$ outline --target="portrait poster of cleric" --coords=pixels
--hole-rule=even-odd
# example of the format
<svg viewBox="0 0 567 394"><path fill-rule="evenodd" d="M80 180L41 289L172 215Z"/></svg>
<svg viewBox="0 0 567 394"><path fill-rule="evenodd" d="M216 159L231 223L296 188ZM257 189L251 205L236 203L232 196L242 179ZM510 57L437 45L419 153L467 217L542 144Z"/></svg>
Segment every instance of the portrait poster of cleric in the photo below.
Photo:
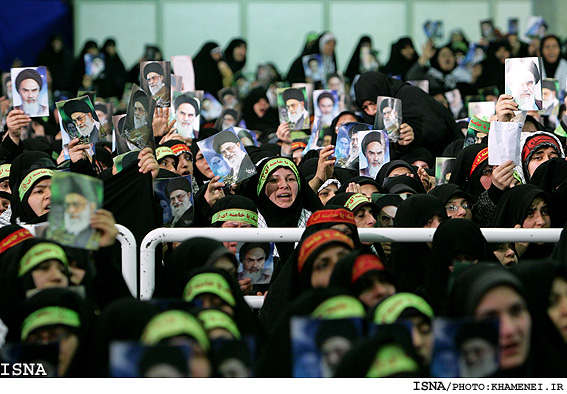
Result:
<svg viewBox="0 0 567 394"><path fill-rule="evenodd" d="M370 177L375 179L381 167L386 163L390 161L389 144L389 140L387 132L382 130L371 130L369 131L360 131L358 134L358 138L360 142L359 161L359 165L360 175Z"/></svg>
<svg viewBox="0 0 567 394"><path fill-rule="evenodd" d="M388 132L389 139L393 143L398 142L400 135L400 126L402 123L402 103L400 99L382 96L377 96L377 108L380 110L376 113L374 128L377 130L384 130Z"/></svg>
<svg viewBox="0 0 567 394"><path fill-rule="evenodd" d="M359 132L371 130L372 126L365 123L349 122L341 125L339 128L337 135L337 140L335 150L335 155L337 159L336 164L338 167L358 170L359 166L359 147L360 145Z"/></svg>
<svg viewBox="0 0 567 394"><path fill-rule="evenodd" d="M273 252L274 244L267 242L263 243L259 242L246 242L244 243L238 243L238 248L237 257L240 264L237 270L237 279L240 280L250 278L253 285L269 284L273 273ZM248 215L250 213L239 212L226 212L223 214Z"/></svg>
<svg viewBox="0 0 567 394"><path fill-rule="evenodd" d="M221 176L220 181L224 183L228 186L234 184L250 177L256 174L256 168L245 149L240 139L233 128L229 128L197 143L206 160L214 174ZM229 172L223 175L223 172L218 170L223 161L229 169ZM220 157L222 161L214 160Z"/></svg>
<svg viewBox="0 0 567 394"><path fill-rule="evenodd" d="M47 82L46 67L32 67L30 68L11 68L11 74L12 90L11 92L14 109L22 110L31 117L38 117L49 116L48 89Z"/></svg>
<svg viewBox="0 0 567 394"><path fill-rule="evenodd" d="M64 245L82 249L95 250L99 248L100 233L91 227L91 218L96 210L101 208L103 203L103 183L100 179L72 172L55 172L52 177L51 192L51 206L48 217L47 239L57 242Z"/></svg>
<svg viewBox="0 0 567 394"><path fill-rule="evenodd" d="M339 106L339 97L336 91L326 90L316 90L313 92L314 112L315 118L321 120L324 126L330 126L333 119L340 113Z"/></svg>
<svg viewBox="0 0 567 394"><path fill-rule="evenodd" d="M200 127L201 100L193 94L189 92L188 93L174 92L173 101L173 111L170 111L170 120L176 119L175 127L177 133L186 138L197 138Z"/></svg>
<svg viewBox="0 0 567 394"><path fill-rule="evenodd" d="M130 150L141 149L148 147L154 149L155 144L152 127L153 116L155 108L155 102L151 96L134 84L132 90L129 101L123 128L118 130L124 138L133 146Z"/></svg>
<svg viewBox="0 0 567 394"><path fill-rule="evenodd" d="M538 57L527 57L525 58L507 58L505 61L505 93L512 96L518 105L518 110L523 111L528 111L533 110L537 111L543 109L542 100L542 85L541 81L542 59Z"/></svg>
<svg viewBox="0 0 567 394"><path fill-rule="evenodd" d="M290 130L305 130L310 128L310 120L307 94L305 88L278 88L276 91L280 123L288 123Z"/></svg>
<svg viewBox="0 0 567 394"><path fill-rule="evenodd" d="M82 96L77 98L64 101L57 102L56 105L60 118L60 123L62 127L63 141L63 145L68 145L69 141L78 138L80 144L92 145L87 151L90 155L94 153L94 144L99 140L99 132L101 125L91 100L88 96Z"/></svg>
<svg viewBox="0 0 567 394"><path fill-rule="evenodd" d="M124 123L126 116L124 113L119 115L114 115L112 118L113 127L112 140L112 150L117 156L123 154L127 153L134 150L139 150L134 144L130 143L127 139L122 136L122 131L124 127Z"/></svg>
<svg viewBox="0 0 567 394"><path fill-rule="evenodd" d="M347 297L332 297L317 308L310 317L292 317L290 324L291 345L293 370L292 376L296 378L329 378L334 376L344 356L353 346L363 331L363 320L358 318L342 319L329 319L328 317L339 304L350 304L351 300ZM349 305L355 310L362 307L353 299L353 305ZM360 314L364 314L361 309Z"/></svg>
<svg viewBox="0 0 567 394"><path fill-rule="evenodd" d="M151 95L155 101L158 108L169 108L171 105L171 69L170 62L166 61L153 61L149 62L140 62L140 80L142 89Z"/></svg>
<svg viewBox="0 0 567 394"><path fill-rule="evenodd" d="M431 377L456 378L454 377L471 378L493 377L499 370L499 325L497 320L488 319L481 321L475 321L469 318L455 319L435 318L433 322L433 332L434 338L433 351L430 370Z"/></svg>
<svg viewBox="0 0 567 394"><path fill-rule="evenodd" d="M163 225L167 227L187 227L191 225L194 219L193 204L193 199L191 183L191 175L186 175L188 176L163 179L158 179L154 181L154 190L160 201L163 211Z"/></svg>

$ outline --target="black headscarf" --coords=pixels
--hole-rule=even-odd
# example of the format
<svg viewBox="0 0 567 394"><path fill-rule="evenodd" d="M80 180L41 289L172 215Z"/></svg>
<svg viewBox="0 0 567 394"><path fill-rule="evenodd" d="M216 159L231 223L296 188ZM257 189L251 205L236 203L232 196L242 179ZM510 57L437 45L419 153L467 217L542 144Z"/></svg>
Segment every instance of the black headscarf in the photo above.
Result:
<svg viewBox="0 0 567 394"><path fill-rule="evenodd" d="M336 296L342 296L351 297L344 289L328 287L330 288L319 288L308 290L286 306L286 309L279 310L278 320L275 321L269 337L265 345L261 350L259 359L257 365L257 377L292 377L292 351L290 329L290 321L293 316L308 316L320 305L325 301ZM356 300L352 300L355 304L360 302ZM358 306L363 309L362 305Z"/></svg>
<svg viewBox="0 0 567 394"><path fill-rule="evenodd" d="M250 92L243 102L242 113L242 118L245 122L248 129L261 131L266 135L272 132L275 132L279 124L279 119L277 110L275 108L269 107L265 114L260 119L253 109L254 105L263 98L269 103L269 101L266 95L266 90L261 87L257 87Z"/></svg>
<svg viewBox="0 0 567 394"><path fill-rule="evenodd" d="M469 193L477 199L485 190L480 181L483 171L488 164L488 146L485 144L474 144L465 148L456 156L456 160L454 164L453 171L450 178L450 183L456 184L464 191Z"/></svg>
<svg viewBox="0 0 567 394"><path fill-rule="evenodd" d="M553 210L553 216L551 219L551 227L564 227L567 222L567 205L564 203L567 198L567 161L561 158L553 158L538 166L530 179L530 183L541 188L551 196L551 203Z"/></svg>
<svg viewBox="0 0 567 394"><path fill-rule="evenodd" d="M407 162L407 163L412 164L417 161L422 161L427 164L429 169L433 169L435 164L435 159L428 150L422 147L415 147L401 156L400 159Z"/></svg>
<svg viewBox="0 0 567 394"><path fill-rule="evenodd" d="M320 200L304 178L301 175L294 163L288 158L274 158L265 160L257 166L257 174L247 180L243 190L243 195L254 201L257 205L259 214L263 217L268 227L298 227L303 208L311 212L322 207ZM268 178L272 173L282 167L290 169L296 175L298 182L298 193L292 205L287 208L280 208L269 199L265 192ZM287 243L276 243L277 250L282 261L286 261L293 251L293 244Z"/></svg>
<svg viewBox="0 0 567 394"><path fill-rule="evenodd" d="M417 292L432 306L436 314L440 314L446 309L447 295L447 286L449 282L449 277L451 273L449 267L453 265L453 259L459 255L467 255L471 257L473 261L494 260L494 256L489 251L487 242L482 233L478 225L467 219L451 219L440 224L433 237L431 255L431 262L427 271L424 284ZM490 259L491 254L493 258Z"/></svg>
<svg viewBox="0 0 567 394"><path fill-rule="evenodd" d="M54 170L55 166L51 158L46 153L34 151L21 153L14 161L11 166L9 182L12 195L11 208L12 212L11 221L15 224L17 219L24 223L30 224L42 222L47 220L47 215L37 216L27 202L33 188L35 184L51 177L50 171ZM33 183L26 187L25 194L20 199L20 186L26 177L33 172L40 169L46 169L44 176L38 176L33 179Z"/></svg>
<svg viewBox="0 0 567 394"><path fill-rule="evenodd" d="M180 277L186 273L200 267L214 267L215 262L220 258L224 256L230 259L233 263L235 267L235 273L238 266L236 258L230 251L223 246L222 242L213 239L202 237L196 237L188 240L184 241L178 246L173 251L165 262L163 280L158 288L156 288L156 297L173 297L172 293L173 289L171 285Z"/></svg>
<svg viewBox="0 0 567 394"><path fill-rule="evenodd" d="M529 209L534 199L538 197L542 198L544 201L549 202L549 197L547 193L540 188L534 185L518 185L503 194L498 204L492 223L492 227L512 228L517 224L522 225L527 215Z"/></svg>
<svg viewBox="0 0 567 394"><path fill-rule="evenodd" d="M246 61L246 56L243 61L236 61L234 58L234 49L242 45L247 45L245 41L241 38L237 38L232 40L224 51L224 55L227 63L231 69L233 73L236 73L242 69L245 65Z"/></svg>
<svg viewBox="0 0 567 394"><path fill-rule="evenodd" d="M448 317L474 317L475 311L485 295L491 290L499 286L507 286L511 288L526 301L526 292L520 280L511 272L499 264L475 264L470 266L464 267L453 275L449 291L447 314ZM512 375L520 377L532 377L533 373L531 367L531 353L526 362L521 366L511 371L499 372L503 375ZM534 320L532 316L532 326Z"/></svg>
<svg viewBox="0 0 567 394"><path fill-rule="evenodd" d="M372 39L368 36L362 36L359 41L354 51L344 75L352 81L353 81L356 75L360 73L360 60L361 54L360 56L361 49L363 44L370 44Z"/></svg>
<svg viewBox="0 0 567 394"><path fill-rule="evenodd" d="M421 187L415 192L421 193L425 193L425 189L421 183L419 176L415 167L403 160L394 160L384 164L380 169L376 178L376 182L378 183L378 187L382 190L386 179L394 169L402 167L410 170L413 177Z"/></svg>
<svg viewBox="0 0 567 394"><path fill-rule="evenodd" d="M403 122L408 123L413 129L415 136L415 145L422 146L429 150L435 156L440 156L445 146L457 139L463 137L457 128L450 110L445 107L419 88L389 77L381 73L372 71L363 73L355 85L356 103L360 109L366 100L376 103L377 96L386 96L401 99L403 108ZM374 117L363 114L367 123L374 124Z"/></svg>
<svg viewBox="0 0 567 394"><path fill-rule="evenodd" d="M69 313L74 313L80 322L78 327L72 326L62 323L78 336L78 347L66 372L65 377L85 377L89 375L88 368L84 368L87 361L87 354L84 349L86 336L92 322L93 315L90 313L85 301L75 292L68 289L54 288L49 288L41 291L23 302L21 306L21 322L24 323L21 327L22 330L26 324L31 324L35 326L32 321L26 320L32 313L37 312L44 308L55 307L66 310ZM45 324L37 325L36 329L45 325ZM77 322L73 320L73 325Z"/></svg>
<svg viewBox="0 0 567 394"><path fill-rule="evenodd" d="M257 318L253 313L251 309L246 302L235 276L229 274L226 270L209 266L203 266L190 271L183 272L171 286L173 291L171 295L174 298L183 298L186 287L191 279L202 274L217 274L221 276L228 285L235 304L233 307L234 314L232 318L237 325L240 332L244 335L255 335L263 334Z"/></svg>
<svg viewBox="0 0 567 394"><path fill-rule="evenodd" d="M423 243L401 243L393 242L390 259L398 291L405 291L412 292L416 290L418 286L424 282L427 269L430 263L431 249ZM409 197L400 203L394 221L394 228L407 227L422 228L435 216L439 217L441 222L447 219L446 211L443 205L436 197L426 194L418 194Z"/></svg>
<svg viewBox="0 0 567 394"><path fill-rule="evenodd" d="M532 348L539 362L534 364L535 373L539 376L554 377L565 377L567 373L567 345L549 316L548 311L550 304L550 295L554 279L559 277L567 282L567 274L565 262L541 261L527 261L512 267L512 272L516 274L524 286L526 291L528 307L533 318L532 325Z"/></svg>
<svg viewBox="0 0 567 394"><path fill-rule="evenodd" d="M389 377L423 377L428 376L412 343L410 332L401 324L396 324L382 326L373 337L361 341L352 348L343 358L334 377L341 378ZM391 352L394 347L398 351Z"/></svg>
<svg viewBox="0 0 567 394"><path fill-rule="evenodd" d="M412 65L416 63L419 57L417 53L414 53L414 56L409 60L404 57L401 53L401 51L408 46L414 47L413 43L410 37L402 37L396 42L392 44L390 58L388 62L381 71L383 73L389 75L401 75L402 80L406 80L406 76L408 71Z"/></svg>
<svg viewBox="0 0 567 394"><path fill-rule="evenodd" d="M524 221L527 217L528 211L534 199L538 197L542 198L547 203L551 219L553 216L552 208L550 205L550 199L547 193L535 185L527 184L529 185L519 185L506 191L500 199L496 208L491 225L492 227L507 228L512 228L518 224L522 226ZM549 257L553 250L553 244L544 244L530 243L528 249L521 255L521 260L538 259Z"/></svg>
<svg viewBox="0 0 567 394"><path fill-rule="evenodd" d="M475 200L473 196L469 193L465 192L456 184L449 183L437 186L428 192L429 194L433 195L438 198L445 205L454 196L459 196L466 199L469 203L474 204Z"/></svg>
<svg viewBox="0 0 567 394"><path fill-rule="evenodd" d="M314 213L310 219L301 239L293 252L286 262L278 276L273 279L259 316L265 328L268 332L272 332L283 310L288 307L290 301L294 299L304 290L311 288L310 281L313 259L317 251L312 251L311 256L304 264L301 275L298 266L298 259L303 243L312 235L320 231L329 229L336 224L346 224L351 229L353 245L358 249L361 245L353 215L341 207L331 207L334 209L322 209ZM340 216L331 220L327 217L329 214L333 216Z"/></svg>
<svg viewBox="0 0 567 394"><path fill-rule="evenodd" d="M120 57L116 51L112 54L108 51L108 47L112 46L116 47L116 43L114 39L107 39L104 44L101 51L105 59L104 78L100 83L100 95L103 97L121 97L123 93L126 80L126 69Z"/></svg>
<svg viewBox="0 0 567 394"><path fill-rule="evenodd" d="M217 63L211 56L211 51L216 48L220 48L218 44L214 42L206 42L199 51L193 58L193 65L195 77L195 89L211 93L215 97L217 97L218 93L223 87L223 81L222 76L218 68Z"/></svg>
<svg viewBox="0 0 567 394"><path fill-rule="evenodd" d="M109 357L110 351L109 346L114 341L138 341L145 327L152 317L159 312L159 307L153 303L140 301L130 297L114 301L105 308L103 310L97 321L88 344L90 348L88 354L92 355L93 373L94 377L109 377Z"/></svg>

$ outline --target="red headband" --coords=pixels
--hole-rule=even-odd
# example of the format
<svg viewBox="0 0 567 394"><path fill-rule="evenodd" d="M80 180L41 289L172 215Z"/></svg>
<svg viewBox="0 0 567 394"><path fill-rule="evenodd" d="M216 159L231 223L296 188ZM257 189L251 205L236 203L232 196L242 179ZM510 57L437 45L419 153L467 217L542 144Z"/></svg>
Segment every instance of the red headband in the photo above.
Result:
<svg viewBox="0 0 567 394"><path fill-rule="evenodd" d="M558 154L561 152L560 148L554 138L550 136L546 135L536 135L528 140L525 144L522 151L522 163L529 157L530 153L534 150L540 145L544 143L551 144L554 146Z"/></svg>
<svg viewBox="0 0 567 394"><path fill-rule="evenodd" d="M307 223L307 227L310 227L311 225L325 223L340 223L356 225L353 213L343 208L338 209L331 209L321 210L314 213L309 218Z"/></svg>
<svg viewBox="0 0 567 394"><path fill-rule="evenodd" d="M365 274L370 271L385 271L385 267L381 261L378 257L372 254L365 254L357 257L353 266L351 278L351 284L355 283Z"/></svg>
<svg viewBox="0 0 567 394"><path fill-rule="evenodd" d="M477 154L471 168L469 176L472 177L472 174L477 167L484 161L488 159L488 148L484 148Z"/></svg>
<svg viewBox="0 0 567 394"><path fill-rule="evenodd" d="M335 242L343 243L350 247L351 251L354 247L352 239L341 232L333 229L328 229L326 230L322 230L315 233L308 237L303 243L300 249L298 260L298 272L301 273L303 266L311 254L317 249L326 243Z"/></svg>

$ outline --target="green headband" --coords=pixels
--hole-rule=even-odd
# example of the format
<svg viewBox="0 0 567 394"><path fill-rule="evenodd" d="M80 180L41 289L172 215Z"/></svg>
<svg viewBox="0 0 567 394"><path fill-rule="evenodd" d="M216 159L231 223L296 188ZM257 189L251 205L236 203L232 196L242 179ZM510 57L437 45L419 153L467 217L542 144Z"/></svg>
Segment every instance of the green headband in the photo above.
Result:
<svg viewBox="0 0 567 394"><path fill-rule="evenodd" d="M217 328L221 328L226 330L232 334L235 339L239 340L241 336L240 332L236 324L229 316L224 313L217 310L210 309L212 310L206 310L201 312L198 316L203 324L204 328L207 332L213 329Z"/></svg>
<svg viewBox="0 0 567 394"><path fill-rule="evenodd" d="M486 133L487 134L489 133L490 125L490 121L486 119L483 117L481 118L475 115L472 115L469 123L468 128L474 130L474 135L478 132Z"/></svg>
<svg viewBox="0 0 567 394"><path fill-rule="evenodd" d="M155 152L156 154L156 159L158 162L162 159L168 156L176 157L175 153L171 148L164 146L162 146L157 148Z"/></svg>
<svg viewBox="0 0 567 394"><path fill-rule="evenodd" d="M365 318L365 310L362 304L358 300L351 296L344 295L340 295L328 299L321 304L311 313L311 317L315 318L332 320L336 319Z"/></svg>
<svg viewBox="0 0 567 394"><path fill-rule="evenodd" d="M10 164L2 164L4 165L0 165L0 179L7 178L8 178L10 174L10 170L11 166Z"/></svg>
<svg viewBox="0 0 567 394"><path fill-rule="evenodd" d="M23 201L24 195L30 190L34 184L39 178L46 177L51 177L54 171L50 169L42 168L34 170L27 175L20 184L19 189L19 195L20 201Z"/></svg>
<svg viewBox="0 0 567 394"><path fill-rule="evenodd" d="M51 325L56 325L58 324L73 327L80 327L81 325L79 314L77 312L67 308L52 306L50 307L45 307L30 314L23 322L21 330L21 340L24 341L32 331L40 327Z"/></svg>
<svg viewBox="0 0 567 394"><path fill-rule="evenodd" d="M156 345L162 340L181 335L187 335L195 339L204 350L208 351L210 347L210 343L207 335L199 320L190 314L186 312L178 310L171 310L159 314L152 319L145 327L140 339L143 344L148 345Z"/></svg>
<svg viewBox="0 0 567 394"><path fill-rule="evenodd" d="M414 294L408 293L398 293L388 298L378 305L375 311L373 320L375 324L390 324L396 322L403 311L409 308L414 308L424 315L431 319L434 315L433 309L431 307L424 299Z"/></svg>
<svg viewBox="0 0 567 394"><path fill-rule="evenodd" d="M344 207L345 207L352 212L361 204L369 204L370 202L367 197L360 193L355 193L345 202Z"/></svg>
<svg viewBox="0 0 567 394"><path fill-rule="evenodd" d="M240 222L249 224L254 227L258 227L258 215L254 212L248 210L240 209L227 209L218 212L213 215L211 223L213 224L219 221L223 222L230 221Z"/></svg>
<svg viewBox="0 0 567 394"><path fill-rule="evenodd" d="M257 190L257 195L260 195L270 173L274 171L278 167L284 167L288 168L293 171L297 179L299 187L300 185L300 179L298 170L294 163L289 159L281 157L277 157L269 160L264 166L259 178Z"/></svg>
<svg viewBox="0 0 567 394"><path fill-rule="evenodd" d="M406 353L400 346L393 344L388 344L381 347L378 351L373 362L366 375L367 378L375 378L392 376L397 373L406 372L415 372L419 370L419 366L416 361L409 357Z"/></svg>
<svg viewBox="0 0 567 394"><path fill-rule="evenodd" d="M45 261L53 259L60 260L64 265L67 272L68 270L68 263L66 255L63 249L58 245L50 243L39 243L30 248L24 255L20 262L18 277L21 277L38 265Z"/></svg>
<svg viewBox="0 0 567 394"><path fill-rule="evenodd" d="M204 293L210 293L218 296L232 307L236 305L235 300L228 283L223 276L217 273L203 273L197 275L190 279L184 290L183 299L187 301L192 301L197 296Z"/></svg>

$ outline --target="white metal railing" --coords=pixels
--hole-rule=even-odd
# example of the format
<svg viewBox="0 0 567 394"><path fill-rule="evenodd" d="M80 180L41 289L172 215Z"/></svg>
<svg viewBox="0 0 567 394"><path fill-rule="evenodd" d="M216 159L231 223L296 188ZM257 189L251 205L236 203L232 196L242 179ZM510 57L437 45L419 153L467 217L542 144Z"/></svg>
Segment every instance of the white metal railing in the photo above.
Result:
<svg viewBox="0 0 567 394"><path fill-rule="evenodd" d="M129 229L122 225L116 224L118 231L117 239L121 245L121 270L124 280L127 285L129 290L133 297L137 298L139 297L138 290L138 280L137 276L138 272L137 251L136 239Z"/></svg>
<svg viewBox="0 0 567 394"><path fill-rule="evenodd" d="M145 300L151 299L155 286L155 248L162 242L181 242L194 237L207 237L221 241L244 242L295 242L299 241L304 230L303 228L266 228L262 229L254 228L159 228L148 233L142 242L140 253L140 299ZM488 242L558 242L562 229L518 229L482 228L482 233ZM372 228L370 229L359 229L359 236L361 241L384 242L431 242L436 229L410 228ZM263 296L246 296L247 303L254 307L262 306Z"/></svg>
<svg viewBox="0 0 567 394"><path fill-rule="evenodd" d="M121 245L121 269L122 275L129 290L133 297L138 298L138 288L137 271L138 267L137 258L137 247L135 237L129 229L122 225L116 224L116 227L118 231L117 239ZM43 238L49 223L46 222L34 225L22 225L22 227L26 228L34 237Z"/></svg>

